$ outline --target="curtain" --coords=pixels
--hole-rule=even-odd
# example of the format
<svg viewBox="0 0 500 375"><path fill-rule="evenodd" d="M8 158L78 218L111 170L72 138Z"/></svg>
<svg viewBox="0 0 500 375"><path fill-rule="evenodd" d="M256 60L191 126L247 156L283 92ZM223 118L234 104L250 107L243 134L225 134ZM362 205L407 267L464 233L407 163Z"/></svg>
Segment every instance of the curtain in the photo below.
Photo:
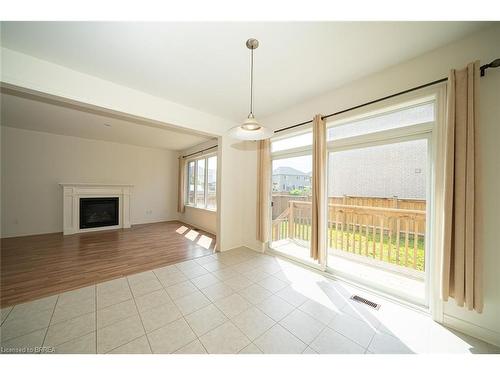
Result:
<svg viewBox="0 0 500 375"><path fill-rule="evenodd" d="M318 260L320 264L323 264L323 259L326 249L326 201L326 169L327 165L326 140L326 123L319 114L314 117L313 124L313 140L312 153L313 159L312 182L312 212L311 245L311 258Z"/></svg>
<svg viewBox="0 0 500 375"><path fill-rule="evenodd" d="M270 139L258 141L258 154L257 179L258 183L257 190L257 239L262 242L268 242L269 238L270 224L270 211L269 213L270 204L271 169Z"/></svg>
<svg viewBox="0 0 500 375"><path fill-rule="evenodd" d="M477 233L479 226L479 196L475 194L478 189L478 150L477 116L478 104L479 62L475 62L460 70L451 70L448 82L448 91L445 157L444 234L443 268L442 277L442 296L445 301L450 297L454 298L458 306L465 306L470 310L482 312L483 306L482 275L482 251Z"/></svg>
<svg viewBox="0 0 500 375"><path fill-rule="evenodd" d="M185 169L186 171L185 164L186 166L185 159L181 156L179 157L178 176L178 199L177 212L182 213L186 212L185 211L185 200L186 184Z"/></svg>

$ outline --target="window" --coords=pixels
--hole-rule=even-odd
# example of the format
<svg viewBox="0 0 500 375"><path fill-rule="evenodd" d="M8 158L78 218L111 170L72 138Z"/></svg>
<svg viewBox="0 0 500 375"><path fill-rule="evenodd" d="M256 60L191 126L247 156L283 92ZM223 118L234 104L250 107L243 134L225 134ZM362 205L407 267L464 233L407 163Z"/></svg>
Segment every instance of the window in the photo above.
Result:
<svg viewBox="0 0 500 375"><path fill-rule="evenodd" d="M216 201L217 160L217 156L206 156L188 162L186 167L187 169L187 193L186 204L193 207L216 210L217 206Z"/></svg>
<svg viewBox="0 0 500 375"><path fill-rule="evenodd" d="M430 248L429 243L428 214L432 195L431 178L433 132L439 108L435 97L428 96L409 102L401 102L389 107L372 106L370 111L355 115L332 118L327 122L327 139L328 163L326 167L327 197L322 204L326 212L326 245L323 255L327 271L361 283L366 281L370 287L422 305L427 305L427 284ZM272 200L269 248L298 261L318 265L310 256L312 229L312 136L309 128L292 134L279 136L271 140L272 176Z"/></svg>
<svg viewBox="0 0 500 375"><path fill-rule="evenodd" d="M282 139L276 140L271 143L271 150L273 153L276 152L294 149L299 147L303 147L312 146L312 132L306 132L308 133L293 136Z"/></svg>
<svg viewBox="0 0 500 375"><path fill-rule="evenodd" d="M207 185L207 203L206 205L208 209L216 209L216 190L217 168L217 156L213 156L208 158L208 167L207 174L208 178Z"/></svg>
<svg viewBox="0 0 500 375"><path fill-rule="evenodd" d="M337 140L393 129L402 128L418 124L426 123L434 121L435 117L434 112L434 102L428 102L419 105L407 107L398 110L363 118L345 123L344 121L330 125L327 131L327 141Z"/></svg>
<svg viewBox="0 0 500 375"><path fill-rule="evenodd" d="M201 159L196 162L197 167L196 188L196 206L199 207L205 207L205 171L205 165L206 159Z"/></svg>
<svg viewBox="0 0 500 375"><path fill-rule="evenodd" d="M195 201L195 161L190 161L188 164L188 185L187 204L192 205L194 205Z"/></svg>

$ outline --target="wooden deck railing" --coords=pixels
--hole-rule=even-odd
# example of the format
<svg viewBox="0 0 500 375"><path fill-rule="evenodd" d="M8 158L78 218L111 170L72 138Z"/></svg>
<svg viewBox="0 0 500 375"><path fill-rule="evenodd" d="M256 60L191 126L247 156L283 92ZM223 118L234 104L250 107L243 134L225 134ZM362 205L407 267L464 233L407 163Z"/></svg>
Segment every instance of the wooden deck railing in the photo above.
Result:
<svg viewBox="0 0 500 375"><path fill-rule="evenodd" d="M331 251L340 251L366 257L420 271L424 271L425 257L425 223L426 215L425 210L384 207L374 207L362 205L354 205L329 203L328 208L328 246ZM311 231L311 202L290 200L285 210L273 220L272 229L272 241L287 239L302 241L310 241Z"/></svg>

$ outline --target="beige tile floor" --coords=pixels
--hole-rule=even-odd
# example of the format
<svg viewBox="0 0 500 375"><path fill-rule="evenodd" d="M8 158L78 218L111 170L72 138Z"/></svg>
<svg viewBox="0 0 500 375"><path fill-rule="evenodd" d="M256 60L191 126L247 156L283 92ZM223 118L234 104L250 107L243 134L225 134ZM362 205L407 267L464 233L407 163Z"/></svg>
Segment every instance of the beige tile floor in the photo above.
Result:
<svg viewBox="0 0 500 375"><path fill-rule="evenodd" d="M442 327L423 314L355 289L347 284L332 280L282 259L241 248L223 253L219 253L22 304L2 309L0 331L2 352L39 352L41 347L45 352L66 353L298 353L499 353L500 349L478 340ZM354 291L383 305L377 312L348 299Z"/></svg>

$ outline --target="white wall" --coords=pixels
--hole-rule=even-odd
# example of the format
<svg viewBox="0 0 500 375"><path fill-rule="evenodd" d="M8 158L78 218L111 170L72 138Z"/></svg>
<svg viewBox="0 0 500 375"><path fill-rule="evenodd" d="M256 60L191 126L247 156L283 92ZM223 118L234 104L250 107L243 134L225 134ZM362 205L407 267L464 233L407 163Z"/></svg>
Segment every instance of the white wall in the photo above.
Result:
<svg viewBox="0 0 500 375"><path fill-rule="evenodd" d="M216 235L217 233L217 212L186 206L185 212L179 215L179 220L195 227Z"/></svg>
<svg viewBox="0 0 500 375"><path fill-rule="evenodd" d="M131 217L132 225L136 224L177 219L176 207L177 187L177 152L80 138L32 131L2 126L1 146L2 180L1 194L2 205L2 237L57 232L62 232L62 191L59 182L129 183L134 185L131 201Z"/></svg>
<svg viewBox="0 0 500 375"><path fill-rule="evenodd" d="M225 251L243 245L243 226L242 221L246 211L241 208L246 206L247 200L243 198L242 190L243 188L242 173L243 153L239 149L241 142L232 139L227 136L221 136L219 140L218 159L219 157L219 172L218 176L220 181L218 195L219 193L219 201L218 234L220 238L218 241L220 251Z"/></svg>
<svg viewBox="0 0 500 375"><path fill-rule="evenodd" d="M500 56L500 26L496 26L409 61L351 83L265 119L261 119L262 123L275 129L311 119L315 113L327 114L351 107L381 97L445 77L451 68L462 68L469 62L479 59L483 65ZM478 189L485 203L482 215L481 233L484 243L484 290L485 306L482 315L455 306L454 301L450 301L444 305L445 322L469 333L500 345L500 294L497 289L500 284L500 255L498 237L498 227L500 223L500 201L497 196L500 191L500 174L497 169L500 164L499 142L500 138L500 102L498 94L500 87L500 69L490 69L480 83L479 130L483 144L478 149L482 164L482 186ZM251 179L253 174L248 171L247 175L250 180L245 183L252 187L255 181Z"/></svg>

